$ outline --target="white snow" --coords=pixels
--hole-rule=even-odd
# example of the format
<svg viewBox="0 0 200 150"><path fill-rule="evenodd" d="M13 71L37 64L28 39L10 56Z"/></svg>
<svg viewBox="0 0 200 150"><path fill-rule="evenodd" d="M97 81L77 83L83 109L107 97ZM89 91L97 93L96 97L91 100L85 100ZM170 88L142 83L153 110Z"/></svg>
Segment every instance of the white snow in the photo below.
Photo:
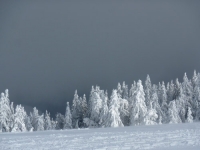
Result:
<svg viewBox="0 0 200 150"><path fill-rule="evenodd" d="M47 131L43 131L19 133L0 133L0 150L49 150L79 150L77 149L86 150L122 150L147 149L156 149L161 150L165 149L176 150L200 150L200 123L186 123L184 124L168 124L164 125L142 126L134 126L114 128L103 128L83 129L79 129Z"/></svg>

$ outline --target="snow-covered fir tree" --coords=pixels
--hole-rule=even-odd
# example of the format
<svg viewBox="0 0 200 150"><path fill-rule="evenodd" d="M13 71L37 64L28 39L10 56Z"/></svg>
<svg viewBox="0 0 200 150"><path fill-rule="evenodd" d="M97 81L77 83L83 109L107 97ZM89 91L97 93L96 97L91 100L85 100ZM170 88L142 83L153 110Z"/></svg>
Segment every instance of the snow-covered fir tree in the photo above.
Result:
<svg viewBox="0 0 200 150"><path fill-rule="evenodd" d="M183 123L185 122L186 118L187 102L185 96L183 93L182 87L180 85L179 91L179 95L175 101L176 101L177 110L181 120Z"/></svg>
<svg viewBox="0 0 200 150"><path fill-rule="evenodd" d="M174 92L174 86L173 79L169 84L168 82L167 91L167 102L169 105L169 102L173 100Z"/></svg>
<svg viewBox="0 0 200 150"><path fill-rule="evenodd" d="M128 85L125 84L125 80L122 85L122 98L128 100L129 97L127 96L129 95L128 90Z"/></svg>
<svg viewBox="0 0 200 150"><path fill-rule="evenodd" d="M110 100L110 104L108 114L107 121L106 119L105 126L108 127L122 127L124 126L121 120L119 110L119 100L117 92L117 90L113 90L111 96Z"/></svg>
<svg viewBox="0 0 200 150"><path fill-rule="evenodd" d="M151 97L152 92L151 94L152 91L152 87L150 77L148 74L145 82L144 90L145 94L145 102L148 109L150 107Z"/></svg>
<svg viewBox="0 0 200 150"><path fill-rule="evenodd" d="M107 103L108 99L107 94L105 94L102 100L102 108L100 112L100 117L99 115L100 120L99 125L102 127L104 127L108 116L108 104L107 106L108 102Z"/></svg>
<svg viewBox="0 0 200 150"><path fill-rule="evenodd" d="M27 114L26 113L24 109L25 108L20 105L17 105L15 110L14 119L13 127L11 131L12 132L24 132L26 131L25 120Z"/></svg>
<svg viewBox="0 0 200 150"><path fill-rule="evenodd" d="M36 107L34 107L33 110L34 111L30 113L31 123L33 127L33 131L40 131L44 130L44 118L43 114L41 115L40 116Z"/></svg>
<svg viewBox="0 0 200 150"><path fill-rule="evenodd" d="M67 105L65 114L64 125L64 129L71 129L72 127L72 118L70 109L69 104L69 102L67 102Z"/></svg>
<svg viewBox="0 0 200 150"><path fill-rule="evenodd" d="M14 108L12 107L11 107L8 93L8 91L6 88L5 93L6 94L2 93L1 92L0 107L0 131L3 132L10 132L13 126L13 117L14 113L11 108Z"/></svg>
<svg viewBox="0 0 200 150"><path fill-rule="evenodd" d="M50 116L50 113L48 113L47 109L45 114L44 121L44 130L51 130L52 128Z"/></svg>
<svg viewBox="0 0 200 150"><path fill-rule="evenodd" d="M156 109L157 117L156 121L158 124L162 124L162 115L163 117L162 112L160 105L158 101L157 88L156 84L155 86L154 84L152 87L152 92L151 99L152 107L155 111Z"/></svg>
<svg viewBox="0 0 200 150"><path fill-rule="evenodd" d="M145 117L144 121L145 123L145 125L153 125L157 124L157 120L158 116L156 111L157 110L153 109L152 104L154 102L150 102L150 105Z"/></svg>
<svg viewBox="0 0 200 150"><path fill-rule="evenodd" d="M191 109L192 108L188 107L187 116L187 121L188 123L192 123L193 122L193 118L192 114Z"/></svg>
<svg viewBox="0 0 200 150"><path fill-rule="evenodd" d="M168 121L170 124L181 123L181 120L178 113L175 101L171 101L169 104L168 115Z"/></svg>
<svg viewBox="0 0 200 150"><path fill-rule="evenodd" d="M102 107L102 100L100 96L100 95L102 92L98 86L97 85L96 89L92 89L90 96L89 104L90 108L89 107L90 112L90 116L89 114L90 120L92 120L96 125L97 126L98 126L100 121L100 114Z"/></svg>
<svg viewBox="0 0 200 150"><path fill-rule="evenodd" d="M147 112L147 108L145 102L145 95L141 80L140 79L137 83L136 91L135 92L134 97L133 104L130 114L130 121L131 125L144 125L145 123L145 117Z"/></svg>
<svg viewBox="0 0 200 150"><path fill-rule="evenodd" d="M85 93L83 96L82 103L81 102L82 106L82 110L83 118L86 118L87 116L88 107Z"/></svg>
<svg viewBox="0 0 200 150"><path fill-rule="evenodd" d="M56 120L55 118L56 124L56 129L59 130L64 128L64 119L65 121L64 117L61 113L57 113L56 116Z"/></svg>
<svg viewBox="0 0 200 150"><path fill-rule="evenodd" d="M160 93L160 104L162 112L162 123L167 123L167 118L168 114L167 116L168 109L167 100L167 95L166 91L165 84L163 81L161 86Z"/></svg>
<svg viewBox="0 0 200 150"><path fill-rule="evenodd" d="M33 125L32 127L30 116L26 115L25 120L25 124L27 131L32 132L33 130Z"/></svg>

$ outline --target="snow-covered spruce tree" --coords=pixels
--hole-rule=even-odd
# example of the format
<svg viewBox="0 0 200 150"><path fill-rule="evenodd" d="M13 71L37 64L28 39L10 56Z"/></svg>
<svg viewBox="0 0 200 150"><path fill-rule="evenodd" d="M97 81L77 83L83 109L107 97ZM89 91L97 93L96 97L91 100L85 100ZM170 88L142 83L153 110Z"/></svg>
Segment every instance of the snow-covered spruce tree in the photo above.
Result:
<svg viewBox="0 0 200 150"><path fill-rule="evenodd" d="M0 106L0 131L3 132L10 132L13 126L13 121L14 109L12 112L13 107L14 106L10 105L9 95L8 94L8 90L5 90L5 94L3 93L1 93Z"/></svg>
<svg viewBox="0 0 200 150"><path fill-rule="evenodd" d="M111 98L109 109L107 120L106 119L105 126L108 127L122 127L124 126L120 118L119 108L119 104L117 90L113 90L112 93L111 97L110 100Z"/></svg>
<svg viewBox="0 0 200 150"><path fill-rule="evenodd" d="M178 113L182 122L184 123L186 119L186 112L187 108L186 105L187 107L186 102L187 102L184 94L183 93L182 86L180 86L179 91L179 95L175 101L176 101L176 105Z"/></svg>
<svg viewBox="0 0 200 150"><path fill-rule="evenodd" d="M64 125L64 129L71 129L72 127L72 118L70 109L69 104L69 102L67 102L67 105L65 115Z"/></svg>
<svg viewBox="0 0 200 150"><path fill-rule="evenodd" d="M120 83L118 83L117 88L117 94L121 96L122 98L122 92L123 94L122 88Z"/></svg>
<svg viewBox="0 0 200 150"><path fill-rule="evenodd" d="M168 82L167 89L167 102L169 105L169 102L173 100L174 92L174 86L173 79L169 84Z"/></svg>
<svg viewBox="0 0 200 150"><path fill-rule="evenodd" d="M182 88L184 96L186 103L186 108L187 110L189 106L190 107L193 115L194 114L195 114L196 105L193 101L193 89L191 81L188 80L186 73L185 72L183 79Z"/></svg>
<svg viewBox="0 0 200 150"><path fill-rule="evenodd" d="M53 117L51 120L51 124L52 130L55 130L56 128L56 121L53 120Z"/></svg>
<svg viewBox="0 0 200 150"><path fill-rule="evenodd" d="M25 124L27 131L32 132L33 130L33 125L32 127L30 116L26 115L25 120Z"/></svg>
<svg viewBox="0 0 200 150"><path fill-rule="evenodd" d="M178 99L178 98L180 95L180 91L181 85L178 79L178 77L175 81L174 88L173 100Z"/></svg>
<svg viewBox="0 0 200 150"><path fill-rule="evenodd" d="M56 120L55 118L56 124L56 129L59 130L63 129L64 125L64 117L61 113L57 113L56 116Z"/></svg>
<svg viewBox="0 0 200 150"><path fill-rule="evenodd" d="M177 123L181 123L181 120L178 113L175 101L171 101L169 104L168 115L168 123L173 124Z"/></svg>
<svg viewBox="0 0 200 150"><path fill-rule="evenodd" d="M39 116L38 121L37 127L37 131L43 131L44 129L44 114L43 114Z"/></svg>
<svg viewBox="0 0 200 150"><path fill-rule="evenodd" d="M160 100L161 104L160 107L161 105L162 115L162 123L167 123L167 121L168 115L167 117L168 114L167 113L168 111L167 98L166 90L164 82L163 81L161 86L160 93Z"/></svg>
<svg viewBox="0 0 200 150"><path fill-rule="evenodd" d="M145 94L143 89L142 82L140 79L137 83L137 87L134 95L134 100L133 107L130 113L130 124L133 125L144 125L145 123L145 117L147 112L147 108L145 102Z"/></svg>
<svg viewBox="0 0 200 150"><path fill-rule="evenodd" d="M44 121L44 130L51 130L52 128L50 116L50 113L48 113L47 109L45 114Z"/></svg>
<svg viewBox="0 0 200 150"><path fill-rule="evenodd" d="M156 120L156 121L158 124L162 124L162 115L163 117L162 112L160 105L158 101L157 88L157 86L155 85L153 85L152 88L151 103L152 101L152 108L155 109L158 116Z"/></svg>
<svg viewBox="0 0 200 150"><path fill-rule="evenodd" d="M128 125L130 125L130 123L131 125L130 118L132 114L131 114L135 101L135 95L137 87L135 80L131 86L131 87L129 91L129 97L128 102L129 104L128 109L129 113L128 122L129 122Z"/></svg>
<svg viewBox="0 0 200 150"><path fill-rule="evenodd" d="M33 127L33 131L37 131L37 124L39 116L38 111L36 107L34 107L33 110L33 112L30 112L31 123Z"/></svg>
<svg viewBox="0 0 200 150"><path fill-rule="evenodd" d="M197 86L198 82L198 76L196 72L196 70L194 70L194 73L192 79L192 85L193 89Z"/></svg>
<svg viewBox="0 0 200 150"><path fill-rule="evenodd" d="M153 125L157 124L157 120L158 116L156 111L157 110L153 109L152 104L154 102L150 102L150 105L145 117L144 121L145 123L145 125Z"/></svg>
<svg viewBox="0 0 200 150"><path fill-rule="evenodd" d="M12 127L11 132L24 132L28 130L26 130L25 121L26 115L27 115L24 109L25 108L20 105L17 105L15 111L14 118L13 129Z"/></svg>
<svg viewBox="0 0 200 150"><path fill-rule="evenodd" d="M104 94L104 97L102 97L102 107L100 113L100 118L99 116L100 120L99 124L101 127L105 127L106 120L108 115L108 104L107 106L108 101L107 103L108 99L107 94Z"/></svg>
<svg viewBox="0 0 200 150"><path fill-rule="evenodd" d="M87 116L88 107L85 93L83 96L82 103L81 102L82 106L82 110L83 118L86 118Z"/></svg>
<svg viewBox="0 0 200 150"><path fill-rule="evenodd" d="M186 122L191 123L193 122L193 118L192 114L191 109L192 108L188 107L187 115L187 119Z"/></svg>
<svg viewBox="0 0 200 150"><path fill-rule="evenodd" d="M120 116L122 123L126 126L130 125L129 124L129 106L128 101L129 99L127 95L126 98L128 99L124 99L122 98L123 90L121 88L120 82L119 84L118 82L117 91L117 92L119 100L119 108ZM124 83L124 87L127 87L127 88L123 88L126 90L124 91L128 90L126 89L129 87L125 85L125 81ZM129 94L127 93L129 92L124 92L126 93Z"/></svg>
<svg viewBox="0 0 200 150"><path fill-rule="evenodd" d="M43 114L41 115L38 114L38 111L35 106L33 109L33 112L30 113L31 123L33 127L33 131L40 131L44 130L44 115Z"/></svg>
<svg viewBox="0 0 200 150"><path fill-rule="evenodd" d="M77 93L77 91L76 89L74 96L72 107L72 126L74 129L77 123L78 121L79 123L81 111L80 109L82 107L80 105L81 103L79 97Z"/></svg>
<svg viewBox="0 0 200 150"><path fill-rule="evenodd" d="M129 97L127 96L129 95L128 90L128 85L125 84L125 80L122 85L122 98L128 100Z"/></svg>
<svg viewBox="0 0 200 150"><path fill-rule="evenodd" d="M129 107L128 100L124 99L123 99L119 97L119 111L121 120L124 126L128 126L129 124Z"/></svg>
<svg viewBox="0 0 200 150"><path fill-rule="evenodd" d="M196 86L195 89L195 94L194 92L195 97L194 98L196 102L196 109L195 116L195 120L198 121L200 120L200 88Z"/></svg>
<svg viewBox="0 0 200 150"><path fill-rule="evenodd" d="M192 81L193 87L193 98L192 96L193 103L194 105L192 113L193 111L193 117L196 121L200 120L200 76L199 72L197 75L196 72L195 70Z"/></svg>
<svg viewBox="0 0 200 150"><path fill-rule="evenodd" d="M89 107L90 112L89 116L91 121L93 121L96 125L94 126L98 127L99 125L100 119L99 115L100 117L100 113L102 108L102 100L100 96L101 92L102 94L102 90L100 90L100 89L97 85L96 89L94 89L91 91L89 103L90 109Z"/></svg>
<svg viewBox="0 0 200 150"><path fill-rule="evenodd" d="M151 98L152 87L150 77L148 74L145 82L144 90L145 94L145 101L147 108L150 108L150 104Z"/></svg>

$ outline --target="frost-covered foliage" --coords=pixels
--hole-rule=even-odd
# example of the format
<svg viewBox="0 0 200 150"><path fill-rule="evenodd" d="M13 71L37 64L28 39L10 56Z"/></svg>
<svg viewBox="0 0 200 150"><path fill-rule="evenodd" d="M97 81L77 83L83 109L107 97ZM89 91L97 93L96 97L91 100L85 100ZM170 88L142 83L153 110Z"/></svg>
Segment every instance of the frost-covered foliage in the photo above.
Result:
<svg viewBox="0 0 200 150"><path fill-rule="evenodd" d="M187 121L188 123L192 123L193 121L193 119L191 109L192 108L188 107L187 117Z"/></svg>
<svg viewBox="0 0 200 150"><path fill-rule="evenodd" d="M64 120L64 115L60 114L62 113L57 113L56 116L56 120L55 118L56 122L56 127L54 127L58 130L65 128L64 127L64 122L65 118Z"/></svg>
<svg viewBox="0 0 200 150"><path fill-rule="evenodd" d="M133 106L130 113L130 121L131 125L144 125L145 123L145 117L147 112L147 108L145 102L145 95L141 80L140 79L137 83L136 91L135 92L133 101Z"/></svg>
<svg viewBox="0 0 200 150"><path fill-rule="evenodd" d="M90 112L89 114L90 120L93 120L98 126L100 122L100 115L102 108L102 101L101 94L105 91L100 90L100 89L97 85L96 89L92 88L90 96L89 104L90 108L89 107Z"/></svg>
<svg viewBox="0 0 200 150"><path fill-rule="evenodd" d="M178 113L175 101L171 101L169 104L168 115L168 120L170 124L179 123L181 123L181 120Z"/></svg>
<svg viewBox="0 0 200 150"><path fill-rule="evenodd" d="M34 107L33 110L34 111L30 113L31 123L33 127L33 131L43 131L44 129L44 115L43 114L41 115L40 116L36 107Z"/></svg>
<svg viewBox="0 0 200 150"><path fill-rule="evenodd" d="M134 126L137 125L150 125L168 123L189 123L195 121L200 121L200 74L195 71L192 79L188 79L186 72L183 77L183 82L180 82L177 78L174 83L173 81L167 83L161 82L157 85L151 83L151 80L148 74L143 87L141 79L137 83L134 81L129 90L127 83L123 82L122 84L118 83L117 89L113 91L110 98L109 98L107 91L101 90L99 86L92 87L88 102L85 94L81 97L79 97L76 89L72 103L71 110L68 101L67 104L65 115L58 113L54 119L50 117L50 113L46 111L45 115L43 114L39 114L35 106L29 116L22 105L18 105L14 108L13 104L9 99L9 94L8 90L1 94L0 103L0 132L15 132L51 130L57 129L55 130L90 127L88 128L105 127Z"/></svg>
<svg viewBox="0 0 200 150"><path fill-rule="evenodd" d="M12 132L24 132L26 131L25 120L27 115L24 109L25 108L20 105L17 105L15 111L14 118L14 122L13 127L11 131Z"/></svg>
<svg viewBox="0 0 200 150"><path fill-rule="evenodd" d="M119 98L117 94L117 90L113 90L111 97L110 105L109 107L108 116L106 120L105 125L107 127L122 127L124 126L121 120L119 110L120 105L119 104Z"/></svg>
<svg viewBox="0 0 200 150"><path fill-rule="evenodd" d="M152 106L152 102L150 102L150 105L144 120L146 126L147 125L153 125L157 124L157 120L158 116L156 111Z"/></svg>
<svg viewBox="0 0 200 150"><path fill-rule="evenodd" d="M65 114L64 125L64 129L71 129L72 127L72 118L70 109L69 104L69 102L67 102L67 105Z"/></svg>
<svg viewBox="0 0 200 150"><path fill-rule="evenodd" d="M51 120L50 117L50 113L48 113L47 109L45 114L44 121L44 129L47 130L51 130L52 128Z"/></svg>
<svg viewBox="0 0 200 150"><path fill-rule="evenodd" d="M5 90L5 94L3 93L1 93L0 106L0 131L3 132L9 132L12 130L13 124L14 119L13 121L13 119L14 111L12 110L13 108L11 104L10 103L8 92L8 90Z"/></svg>

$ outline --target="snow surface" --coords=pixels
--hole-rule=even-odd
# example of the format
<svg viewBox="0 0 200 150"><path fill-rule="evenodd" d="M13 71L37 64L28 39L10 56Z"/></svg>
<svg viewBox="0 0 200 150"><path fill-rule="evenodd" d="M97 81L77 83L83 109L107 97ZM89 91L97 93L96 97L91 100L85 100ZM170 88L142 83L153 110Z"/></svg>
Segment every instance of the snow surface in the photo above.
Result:
<svg viewBox="0 0 200 150"><path fill-rule="evenodd" d="M0 150L45 150L49 149L54 150L77 150L79 149L84 150L84 149L88 150L92 149L99 150L120 150L149 149L166 150L164 149L185 150L200 150L200 123L187 123L183 124L168 124L164 125L142 126L134 126L114 128L79 129L63 130L47 131L43 131L20 133L0 133Z"/></svg>

